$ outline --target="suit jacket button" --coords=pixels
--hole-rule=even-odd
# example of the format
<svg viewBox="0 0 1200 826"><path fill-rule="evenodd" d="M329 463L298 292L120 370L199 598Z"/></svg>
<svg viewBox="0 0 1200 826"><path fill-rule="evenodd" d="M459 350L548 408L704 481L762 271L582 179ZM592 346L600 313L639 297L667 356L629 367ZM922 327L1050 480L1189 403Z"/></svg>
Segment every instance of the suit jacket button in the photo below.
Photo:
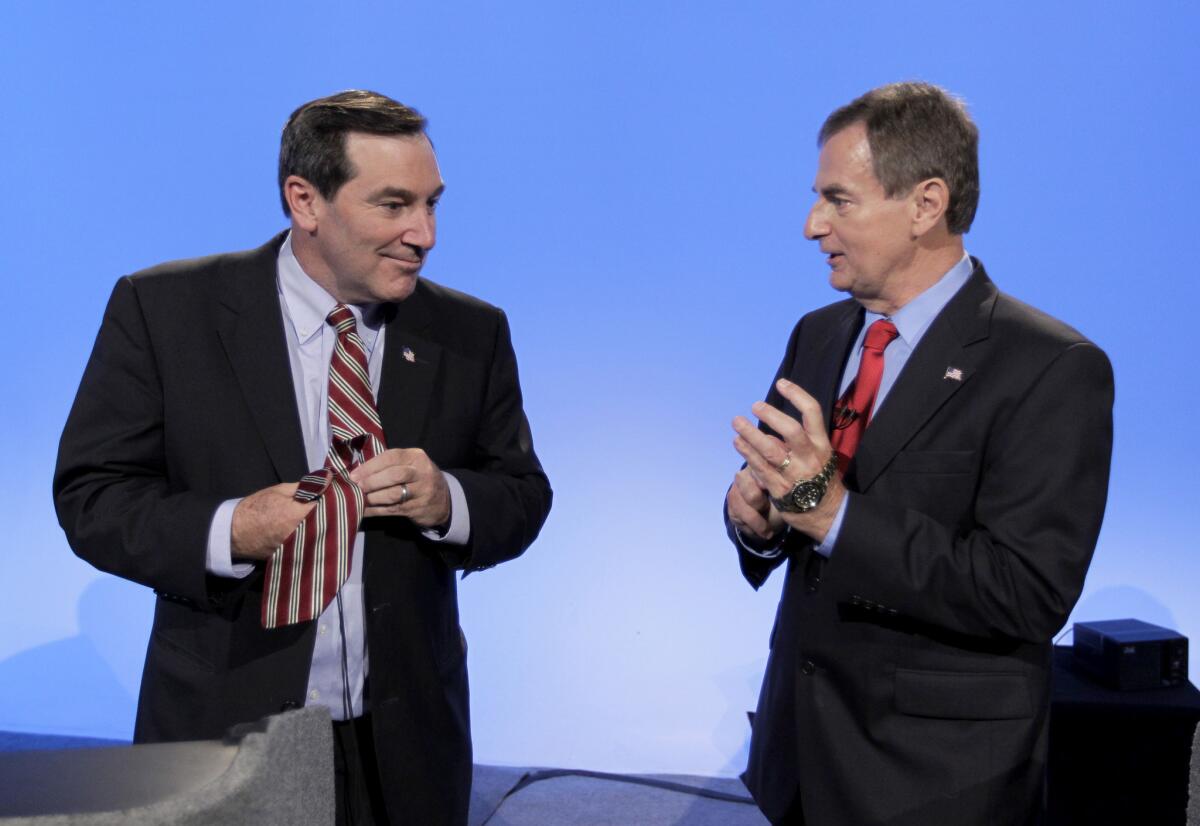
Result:
<svg viewBox="0 0 1200 826"><path fill-rule="evenodd" d="M297 709L300 707L299 703L293 700L286 700L281 704L280 709L281 712L284 712Z"/></svg>
<svg viewBox="0 0 1200 826"><path fill-rule="evenodd" d="M801 665L800 671L806 675L811 675L815 673L816 669L815 665L812 661L805 660Z"/></svg>

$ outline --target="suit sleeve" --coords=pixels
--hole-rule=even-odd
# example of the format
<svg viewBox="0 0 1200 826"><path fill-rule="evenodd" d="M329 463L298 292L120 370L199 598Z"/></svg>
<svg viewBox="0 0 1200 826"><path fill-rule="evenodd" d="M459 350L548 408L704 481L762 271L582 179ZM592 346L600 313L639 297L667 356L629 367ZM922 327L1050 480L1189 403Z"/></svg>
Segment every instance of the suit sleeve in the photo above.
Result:
<svg viewBox="0 0 1200 826"><path fill-rule="evenodd" d="M58 519L74 552L97 568L200 605L207 602L206 548L209 526L221 498L173 489L164 451L163 393L159 369L134 280L125 277L117 283L107 306L94 347L62 435L53 482L53 492Z"/></svg>
<svg viewBox="0 0 1200 826"><path fill-rule="evenodd" d="M481 422L476 440L474 461L470 468L448 468L463 486L471 516L471 534L462 565L468 572L485 569L520 555L536 538L550 510L552 493L548 480L534 451L530 427L524 412L516 359L506 316L499 312Z"/></svg>
<svg viewBox="0 0 1200 826"><path fill-rule="evenodd" d="M1046 642L1064 624L1079 595L1101 526L1106 501L1112 438L1113 375L1106 355L1088 342L1067 345L1025 388L1007 415L996 415L981 451L981 463L972 514L965 524L951 527L912 507L904 507L885 495L850 493L847 514L833 555L825 570L825 582L841 600L901 619L971 636Z"/></svg>

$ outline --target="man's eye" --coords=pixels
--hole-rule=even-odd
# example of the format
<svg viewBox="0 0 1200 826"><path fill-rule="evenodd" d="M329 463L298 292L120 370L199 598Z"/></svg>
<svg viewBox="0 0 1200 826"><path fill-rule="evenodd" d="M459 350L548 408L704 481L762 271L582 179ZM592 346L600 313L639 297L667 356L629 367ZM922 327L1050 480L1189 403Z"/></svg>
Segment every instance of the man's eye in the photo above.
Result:
<svg viewBox="0 0 1200 826"><path fill-rule="evenodd" d="M440 202L438 199L432 199L427 202L427 208L429 212L435 212Z"/></svg>
<svg viewBox="0 0 1200 826"><path fill-rule="evenodd" d="M401 202L392 201L390 202L384 202L382 205L384 208L390 211L397 211L403 208L404 204Z"/></svg>

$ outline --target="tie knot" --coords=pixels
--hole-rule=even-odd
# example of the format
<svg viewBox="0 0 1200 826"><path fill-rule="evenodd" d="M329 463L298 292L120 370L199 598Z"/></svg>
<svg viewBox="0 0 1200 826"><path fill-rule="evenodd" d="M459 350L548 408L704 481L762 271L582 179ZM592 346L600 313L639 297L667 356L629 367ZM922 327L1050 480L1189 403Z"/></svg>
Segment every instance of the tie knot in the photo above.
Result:
<svg viewBox="0 0 1200 826"><path fill-rule="evenodd" d="M881 352L899 335L896 326L890 321L883 318L874 322L867 330L863 347Z"/></svg>
<svg viewBox="0 0 1200 826"><path fill-rule="evenodd" d="M328 315L326 319L327 323L334 327L339 335L355 329L355 318L352 312L343 304L338 303L335 307Z"/></svg>

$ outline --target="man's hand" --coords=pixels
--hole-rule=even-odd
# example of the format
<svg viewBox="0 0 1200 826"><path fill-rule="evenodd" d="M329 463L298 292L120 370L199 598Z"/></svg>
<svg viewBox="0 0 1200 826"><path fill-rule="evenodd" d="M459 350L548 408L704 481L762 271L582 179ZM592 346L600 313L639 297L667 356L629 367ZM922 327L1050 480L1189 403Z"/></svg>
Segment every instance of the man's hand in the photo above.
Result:
<svg viewBox="0 0 1200 826"><path fill-rule="evenodd" d="M365 493L367 505L364 517L389 516L404 516L422 528L437 529L450 523L451 503L449 488L441 471L421 448L404 449L389 449L354 469L349 476Z"/></svg>
<svg viewBox="0 0 1200 826"><path fill-rule="evenodd" d="M776 386L781 395L793 404L803 419L799 422L763 401L751 407L755 415L777 433L782 439L763 433L744 417L734 418L733 426L738 435L734 440L734 446L747 462L747 471L762 490L776 498L781 498L790 491L796 481L812 478L819 473L832 452L819 404L800 387L781 378ZM834 474L818 507L806 513L780 513L772 506L770 511L790 527L807 535L818 542L823 541L846 494L839 474Z"/></svg>
<svg viewBox="0 0 1200 826"><path fill-rule="evenodd" d="M297 488L297 483L283 483L257 491L239 502L233 513L231 525L231 548L233 557L262 560L269 558L274 551L287 537L291 535L315 504L296 501L293 497Z"/></svg>
<svg viewBox="0 0 1200 826"><path fill-rule="evenodd" d="M777 510L771 506L766 494L748 468L744 468L735 475L734 482L727 495L727 511L732 522L745 541L752 543L770 543L786 525Z"/></svg>

